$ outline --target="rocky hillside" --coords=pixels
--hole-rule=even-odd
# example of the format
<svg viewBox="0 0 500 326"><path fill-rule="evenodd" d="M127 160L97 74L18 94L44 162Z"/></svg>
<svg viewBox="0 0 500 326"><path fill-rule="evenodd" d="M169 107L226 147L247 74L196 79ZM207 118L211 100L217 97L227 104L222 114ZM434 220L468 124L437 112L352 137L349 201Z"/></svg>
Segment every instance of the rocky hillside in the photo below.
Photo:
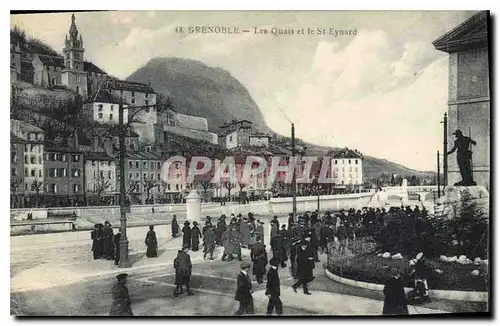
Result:
<svg viewBox="0 0 500 326"><path fill-rule="evenodd" d="M204 117L208 119L209 130L217 132L222 124L233 119L246 119L252 121L257 129L264 131L268 130L262 114L245 87L229 73L223 69L210 67L198 61L178 58L156 58L151 60L143 67L135 72L126 79L134 82L149 83L160 95L170 97L176 110L180 113Z"/></svg>

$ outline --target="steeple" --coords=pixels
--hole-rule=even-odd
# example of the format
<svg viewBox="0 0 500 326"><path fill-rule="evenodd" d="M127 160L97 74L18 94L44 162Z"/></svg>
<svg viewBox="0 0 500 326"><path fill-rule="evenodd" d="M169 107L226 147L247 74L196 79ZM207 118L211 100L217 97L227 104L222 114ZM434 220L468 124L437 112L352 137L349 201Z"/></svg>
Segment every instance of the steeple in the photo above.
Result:
<svg viewBox="0 0 500 326"><path fill-rule="evenodd" d="M72 41L77 39L78 33L78 31L75 22L75 16L73 13L71 19L72 20L69 33L70 34L70 38Z"/></svg>

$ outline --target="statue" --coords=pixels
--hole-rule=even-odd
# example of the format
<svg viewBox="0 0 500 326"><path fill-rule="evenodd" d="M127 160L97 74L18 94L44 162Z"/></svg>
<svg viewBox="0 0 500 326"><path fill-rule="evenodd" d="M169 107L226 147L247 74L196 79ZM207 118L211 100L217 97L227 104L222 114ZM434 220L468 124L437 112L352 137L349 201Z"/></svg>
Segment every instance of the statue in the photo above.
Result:
<svg viewBox="0 0 500 326"><path fill-rule="evenodd" d="M470 148L470 144L476 145L476 142L469 137L464 136L460 130L457 130L452 134L456 136L456 139L454 143L454 147L447 153L449 155L453 153L457 150L457 161L462 179L461 181L454 184L456 186L474 186L477 184L473 181L472 168L472 152Z"/></svg>

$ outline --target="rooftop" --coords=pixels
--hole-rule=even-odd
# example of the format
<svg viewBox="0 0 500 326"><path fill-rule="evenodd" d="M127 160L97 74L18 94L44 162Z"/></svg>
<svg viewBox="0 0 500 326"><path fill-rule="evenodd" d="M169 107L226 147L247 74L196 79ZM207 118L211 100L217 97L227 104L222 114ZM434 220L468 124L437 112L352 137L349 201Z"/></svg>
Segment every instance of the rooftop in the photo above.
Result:
<svg viewBox="0 0 500 326"><path fill-rule="evenodd" d="M121 90L137 92L151 94L156 94L156 93L153 88L149 85L133 82L119 80L115 78L112 78L107 81L106 89L119 90Z"/></svg>
<svg viewBox="0 0 500 326"><path fill-rule="evenodd" d="M100 89L95 95L93 99L92 98L92 102L109 103L121 104L120 103L120 99L109 92L108 90Z"/></svg>
<svg viewBox="0 0 500 326"><path fill-rule="evenodd" d="M343 149L330 152L327 154L333 158L359 158L363 159L363 158L362 154L358 151L357 150L353 150L346 148Z"/></svg>
<svg viewBox="0 0 500 326"><path fill-rule="evenodd" d="M12 127L18 127L22 132L31 133L29 132L36 133L42 133L45 131L44 130L32 124L28 123L24 121L19 120L11 119L11 130L15 128Z"/></svg>

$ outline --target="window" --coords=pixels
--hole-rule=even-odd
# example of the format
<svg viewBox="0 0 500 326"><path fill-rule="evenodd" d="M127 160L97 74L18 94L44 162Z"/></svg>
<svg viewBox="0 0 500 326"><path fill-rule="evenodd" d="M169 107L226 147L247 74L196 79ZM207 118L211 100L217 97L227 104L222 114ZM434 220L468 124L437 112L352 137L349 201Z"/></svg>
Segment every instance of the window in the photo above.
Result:
<svg viewBox="0 0 500 326"><path fill-rule="evenodd" d="M148 168L148 166L147 162L143 162L143 168L146 169Z"/></svg>
<svg viewBox="0 0 500 326"><path fill-rule="evenodd" d="M29 140L36 140L36 135L33 133L29 133Z"/></svg>
<svg viewBox="0 0 500 326"><path fill-rule="evenodd" d="M157 169L161 169L161 162L157 162Z"/></svg>
<svg viewBox="0 0 500 326"><path fill-rule="evenodd" d="M133 97L135 97L135 93L133 90L131 93L132 98Z"/></svg>
<svg viewBox="0 0 500 326"><path fill-rule="evenodd" d="M98 106L98 111L101 112L103 111L103 106L104 105L100 104Z"/></svg>
<svg viewBox="0 0 500 326"><path fill-rule="evenodd" d="M110 111L113 111L113 107L114 108L112 104L110 107Z"/></svg>
<svg viewBox="0 0 500 326"><path fill-rule="evenodd" d="M12 168L11 171L11 176L17 176L17 169L16 168Z"/></svg>
<svg viewBox="0 0 500 326"><path fill-rule="evenodd" d="M133 167L133 161L129 161L128 164L129 162L129 168L132 169Z"/></svg>
<svg viewBox="0 0 500 326"><path fill-rule="evenodd" d="M33 145L33 143L30 147L30 152L35 152L36 150L36 145Z"/></svg>
<svg viewBox="0 0 500 326"><path fill-rule="evenodd" d="M52 193L56 193L57 191L57 185L55 184L51 184L50 186L50 190Z"/></svg>
<svg viewBox="0 0 500 326"><path fill-rule="evenodd" d="M140 175L141 174L137 173L135 175L136 180L140 180Z"/></svg>
<svg viewBox="0 0 500 326"><path fill-rule="evenodd" d="M73 184L73 192L79 192L79 185L77 184Z"/></svg>
<svg viewBox="0 0 500 326"><path fill-rule="evenodd" d="M43 170L39 170L39 177L42 177L43 176L42 173Z"/></svg>
<svg viewBox="0 0 500 326"><path fill-rule="evenodd" d="M76 86L76 93L79 94L80 94L80 87L78 86ZM77 67L76 69L78 69Z"/></svg>
<svg viewBox="0 0 500 326"><path fill-rule="evenodd" d="M98 116L99 119L102 119L103 118L103 114L101 113L99 113Z"/></svg>
<svg viewBox="0 0 500 326"><path fill-rule="evenodd" d="M180 190L179 189L179 184L176 184L176 191Z"/></svg>
<svg viewBox="0 0 500 326"><path fill-rule="evenodd" d="M131 100L131 104L135 104L135 100L133 97Z"/></svg>
<svg viewBox="0 0 500 326"><path fill-rule="evenodd" d="M150 179L153 180L154 180L154 173L150 173Z"/></svg>
<svg viewBox="0 0 500 326"><path fill-rule="evenodd" d="M171 185L169 184L167 184L167 189L170 190L171 190Z"/></svg>
<svg viewBox="0 0 500 326"><path fill-rule="evenodd" d="M151 170L154 170L155 168L155 162L151 162L150 164L151 166Z"/></svg>
<svg viewBox="0 0 500 326"><path fill-rule="evenodd" d="M36 175L36 170L34 169L33 168L30 172L31 177L35 177Z"/></svg>
<svg viewBox="0 0 500 326"><path fill-rule="evenodd" d="M36 157L35 156L31 156L30 162L32 163L30 164L36 164Z"/></svg>
<svg viewBox="0 0 500 326"><path fill-rule="evenodd" d="M108 171L108 179L111 179L112 177L112 172L110 171Z"/></svg>
<svg viewBox="0 0 500 326"><path fill-rule="evenodd" d="M358 164L358 160L356 158L355 163L356 164Z"/></svg>
<svg viewBox="0 0 500 326"><path fill-rule="evenodd" d="M71 173L73 177L80 177L80 170L78 169L72 169L72 172Z"/></svg>
<svg viewBox="0 0 500 326"><path fill-rule="evenodd" d="M42 156L38 156L38 163L41 164L42 164Z"/></svg>
<svg viewBox="0 0 500 326"><path fill-rule="evenodd" d="M80 82L80 76L77 75L76 78L76 82ZM78 58L78 55L75 56Z"/></svg>
<svg viewBox="0 0 500 326"><path fill-rule="evenodd" d="M136 165L135 163L137 169L141 168L140 167L140 162L138 161L136 161Z"/></svg>
<svg viewBox="0 0 500 326"><path fill-rule="evenodd" d="M25 164L28 164L28 159L29 161L27 154L26 156L25 154L24 159Z"/></svg>
<svg viewBox="0 0 500 326"><path fill-rule="evenodd" d="M145 100L145 104L146 106L149 105L149 101L147 100Z"/></svg>
<svg viewBox="0 0 500 326"><path fill-rule="evenodd" d="M229 140L231 143L232 141L232 135L230 135Z"/></svg>
<svg viewBox="0 0 500 326"><path fill-rule="evenodd" d="M11 152L11 162L13 163L17 163L17 153L13 152Z"/></svg>
<svg viewBox="0 0 500 326"><path fill-rule="evenodd" d="M133 173L129 173L129 179L132 180L133 178Z"/></svg>
<svg viewBox="0 0 500 326"><path fill-rule="evenodd" d="M351 160L348 160L348 163L351 164Z"/></svg>
<svg viewBox="0 0 500 326"><path fill-rule="evenodd" d="M62 158L61 156L62 162L66 162L67 161L67 157L66 154L62 154Z"/></svg>
<svg viewBox="0 0 500 326"><path fill-rule="evenodd" d="M100 171L100 177L103 178L104 178L104 171Z"/></svg>
<svg viewBox="0 0 500 326"><path fill-rule="evenodd" d="M146 108L145 110L147 114L148 113L150 112L150 108Z"/></svg>
<svg viewBox="0 0 500 326"><path fill-rule="evenodd" d="M24 170L26 177L28 174L28 170L29 169L25 168L25 172Z"/></svg>
<svg viewBox="0 0 500 326"><path fill-rule="evenodd" d="M143 180L146 180L147 178L147 173L143 173Z"/></svg>
<svg viewBox="0 0 500 326"><path fill-rule="evenodd" d="M28 152L29 150L29 146L27 145L25 145L25 152ZM27 162L26 161L26 163L27 163Z"/></svg>
<svg viewBox="0 0 500 326"><path fill-rule="evenodd" d="M79 162L80 160L80 156L78 155L72 155L72 158L73 162Z"/></svg>
<svg viewBox="0 0 500 326"><path fill-rule="evenodd" d="M161 179L161 175L159 172L157 175L157 180L160 181Z"/></svg>
<svg viewBox="0 0 500 326"><path fill-rule="evenodd" d="M113 114L109 114L109 120L113 120Z"/></svg>

